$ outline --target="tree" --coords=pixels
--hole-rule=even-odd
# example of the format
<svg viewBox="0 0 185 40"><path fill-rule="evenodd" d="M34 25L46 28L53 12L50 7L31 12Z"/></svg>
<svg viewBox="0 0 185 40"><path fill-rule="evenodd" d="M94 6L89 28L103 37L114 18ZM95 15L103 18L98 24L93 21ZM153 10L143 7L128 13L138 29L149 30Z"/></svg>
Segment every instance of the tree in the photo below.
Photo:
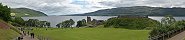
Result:
<svg viewBox="0 0 185 40"><path fill-rule="evenodd" d="M163 18L161 20L162 25L160 26L169 26L173 25L176 21L175 18L174 18L170 15L168 15Z"/></svg>
<svg viewBox="0 0 185 40"><path fill-rule="evenodd" d="M58 23L56 26L59 28L64 27L62 28L67 28L72 27L72 26L75 22L71 19L69 20L63 21L62 23Z"/></svg>
<svg viewBox="0 0 185 40"><path fill-rule="evenodd" d="M10 13L10 8L7 6L2 5L2 3L0 3L0 19L1 19L5 21L10 21L11 19L11 14L10 16L11 11Z"/></svg>
<svg viewBox="0 0 185 40"><path fill-rule="evenodd" d="M71 18L69 22L71 28L74 23L75 23Z"/></svg>
<svg viewBox="0 0 185 40"><path fill-rule="evenodd" d="M60 28L62 24L60 23L59 22L56 26L59 28Z"/></svg>
<svg viewBox="0 0 185 40"><path fill-rule="evenodd" d="M46 24L49 28L50 26L50 22L47 22Z"/></svg>
<svg viewBox="0 0 185 40"><path fill-rule="evenodd" d="M185 26L181 26L184 24L183 21L176 22L176 20L172 17L174 16L168 15L166 16L165 17L161 19L161 26L159 26L155 28L150 32L150 36L154 36L158 35L169 32L170 31L182 28L183 27Z"/></svg>
<svg viewBox="0 0 185 40"><path fill-rule="evenodd" d="M16 23L21 24L19 25L24 25L25 21L20 17L15 17L15 19L13 21Z"/></svg>
<svg viewBox="0 0 185 40"><path fill-rule="evenodd" d="M27 26L36 27L50 27L50 22L44 21L40 21L37 19L29 19L29 20L25 22L26 27Z"/></svg>
<svg viewBox="0 0 185 40"><path fill-rule="evenodd" d="M84 19L77 21L77 23L76 27L79 27L86 26L86 20Z"/></svg>
<svg viewBox="0 0 185 40"><path fill-rule="evenodd" d="M40 27L48 27L48 24L47 23L49 22L45 21L40 21Z"/></svg>
<svg viewBox="0 0 185 40"><path fill-rule="evenodd" d="M38 19L28 19L30 20L26 21L25 25L28 26L36 27L41 26L38 24L40 24Z"/></svg>
<svg viewBox="0 0 185 40"><path fill-rule="evenodd" d="M84 19L82 19L82 21L85 25L86 24L86 20Z"/></svg>
<svg viewBox="0 0 185 40"><path fill-rule="evenodd" d="M77 23L76 27L80 27L83 26L82 21L77 21Z"/></svg>

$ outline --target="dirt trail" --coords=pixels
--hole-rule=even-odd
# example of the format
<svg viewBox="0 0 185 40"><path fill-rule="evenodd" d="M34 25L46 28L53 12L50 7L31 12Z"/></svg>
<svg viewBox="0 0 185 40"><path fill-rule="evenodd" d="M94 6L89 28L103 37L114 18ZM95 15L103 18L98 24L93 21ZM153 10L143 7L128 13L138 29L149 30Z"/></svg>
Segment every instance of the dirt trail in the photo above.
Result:
<svg viewBox="0 0 185 40"><path fill-rule="evenodd" d="M183 40L185 37L185 31L182 32L176 35L171 38L167 39L170 40Z"/></svg>

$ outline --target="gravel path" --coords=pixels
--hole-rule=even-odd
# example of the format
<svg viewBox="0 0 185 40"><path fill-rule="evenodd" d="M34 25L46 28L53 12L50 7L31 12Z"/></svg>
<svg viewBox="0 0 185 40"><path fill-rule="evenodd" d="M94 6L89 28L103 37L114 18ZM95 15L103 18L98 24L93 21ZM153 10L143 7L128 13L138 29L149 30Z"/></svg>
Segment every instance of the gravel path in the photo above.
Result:
<svg viewBox="0 0 185 40"><path fill-rule="evenodd" d="M171 38L167 39L170 40L183 40L185 37L185 31L182 32L176 35Z"/></svg>

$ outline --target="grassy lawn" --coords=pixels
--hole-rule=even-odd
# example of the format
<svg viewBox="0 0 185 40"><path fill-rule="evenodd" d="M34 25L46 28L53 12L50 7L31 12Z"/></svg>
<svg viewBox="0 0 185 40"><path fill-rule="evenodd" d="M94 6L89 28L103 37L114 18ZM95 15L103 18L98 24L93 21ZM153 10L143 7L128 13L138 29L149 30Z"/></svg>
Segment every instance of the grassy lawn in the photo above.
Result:
<svg viewBox="0 0 185 40"><path fill-rule="evenodd" d="M46 31L46 28L36 28L32 31L36 33L36 35L41 35L45 37L50 38L52 40L147 40L147 38L149 34L150 31L148 30L133 30L123 29L109 28L73 28L75 29L67 28L64 29L60 28L61 29L57 28L48 28Z"/></svg>
<svg viewBox="0 0 185 40"><path fill-rule="evenodd" d="M19 34L13 30L9 29L0 29L0 40L11 40L17 37Z"/></svg>

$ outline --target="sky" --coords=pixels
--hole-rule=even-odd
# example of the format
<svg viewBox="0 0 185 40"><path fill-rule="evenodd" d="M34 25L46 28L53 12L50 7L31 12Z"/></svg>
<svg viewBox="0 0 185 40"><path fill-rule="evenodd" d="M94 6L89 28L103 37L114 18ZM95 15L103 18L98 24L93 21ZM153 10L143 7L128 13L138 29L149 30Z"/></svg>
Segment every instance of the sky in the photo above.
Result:
<svg viewBox="0 0 185 40"><path fill-rule="evenodd" d="M185 1L183 0L0 0L0 3L4 3L2 4L7 5L11 7L12 8L19 8L21 7L28 8L43 12L48 15L64 15L77 14L81 14L91 12L98 11L96 10L108 9L120 7L124 7L139 6L144 6L159 7L185 7Z"/></svg>

